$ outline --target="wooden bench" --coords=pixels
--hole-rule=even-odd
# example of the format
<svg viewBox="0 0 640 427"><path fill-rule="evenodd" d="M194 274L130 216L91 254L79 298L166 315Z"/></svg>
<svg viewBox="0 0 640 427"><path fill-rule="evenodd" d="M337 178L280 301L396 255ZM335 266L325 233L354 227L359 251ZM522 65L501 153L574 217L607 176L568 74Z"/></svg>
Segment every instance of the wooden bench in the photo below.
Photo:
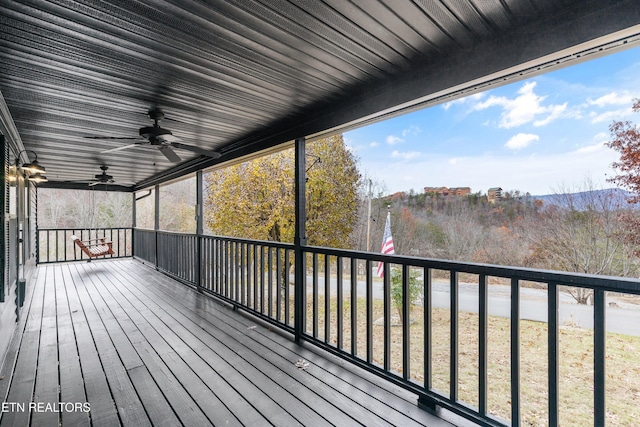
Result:
<svg viewBox="0 0 640 427"><path fill-rule="evenodd" d="M82 241L76 236L72 234L71 238L78 247L89 257L89 261L93 258L114 254L111 241L107 241L103 238Z"/></svg>

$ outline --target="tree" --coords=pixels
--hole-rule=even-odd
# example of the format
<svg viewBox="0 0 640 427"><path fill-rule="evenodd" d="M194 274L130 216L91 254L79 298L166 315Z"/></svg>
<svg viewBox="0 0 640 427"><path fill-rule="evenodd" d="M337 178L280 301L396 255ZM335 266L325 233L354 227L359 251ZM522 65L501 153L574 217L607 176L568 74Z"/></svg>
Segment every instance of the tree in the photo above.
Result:
<svg viewBox="0 0 640 427"><path fill-rule="evenodd" d="M605 145L620 153L620 161L612 163L612 167L620 172L608 181L619 185L633 193L627 199L627 203L634 204L640 202L640 128L629 121L616 121L610 125L610 131L612 139ZM625 230L622 235L625 242L636 247L640 247L640 219L637 213L633 212L625 212L620 219L626 226ZM635 99L632 108L633 112L640 112L640 99ZM633 253L636 257L640 256L640 248Z"/></svg>
<svg viewBox="0 0 640 427"><path fill-rule="evenodd" d="M555 196L551 204L545 208L541 215L542 225L538 232L537 239L532 246L532 262L539 267L570 272L603 275L628 276L637 274L637 266L628 255L634 249L620 238L625 226L620 220L625 205L615 196L615 192L596 189L591 181L587 180L585 187L575 190L561 189ZM580 304L588 304L593 290L585 288L568 288L567 292Z"/></svg>
<svg viewBox="0 0 640 427"><path fill-rule="evenodd" d="M293 242L295 220L294 203L294 153L293 148L208 173L206 177L205 222L211 232L226 236L282 242ZM350 236L357 219L360 178L355 157L347 148L341 135L336 135L308 144L307 149L308 159L318 160L308 162L306 193L307 199L307 232L308 242L314 245L347 248L351 246Z"/></svg>
<svg viewBox="0 0 640 427"><path fill-rule="evenodd" d="M403 316L403 287L402 283L403 279L403 273L401 268L391 268L390 277L390 291L393 304L397 311L402 324L405 320ZM415 269L409 269L408 285L409 299L409 312L410 314L416 301L418 301L423 293L424 283L419 271Z"/></svg>
<svg viewBox="0 0 640 427"><path fill-rule="evenodd" d="M616 121L610 125L610 132L613 139L604 145L619 152L621 156L619 161L612 164L613 168L618 170L619 174L609 179L608 181L619 185L634 193L628 200L631 204L640 202L640 128L628 121ZM634 112L640 112L640 99L635 99L632 108Z"/></svg>

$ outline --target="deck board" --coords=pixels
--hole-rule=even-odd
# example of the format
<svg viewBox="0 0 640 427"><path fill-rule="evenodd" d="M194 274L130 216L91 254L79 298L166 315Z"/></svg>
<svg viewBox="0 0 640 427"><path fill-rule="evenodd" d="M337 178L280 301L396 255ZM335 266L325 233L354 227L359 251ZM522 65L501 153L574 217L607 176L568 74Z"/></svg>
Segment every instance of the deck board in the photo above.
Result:
<svg viewBox="0 0 640 427"><path fill-rule="evenodd" d="M205 305L195 310L200 313L198 323L191 325L190 329L201 335L208 329L213 336L219 336L219 332L227 333L233 339L229 342L240 342L244 347L251 348L272 364L273 370L291 371L293 377L301 378L303 383L308 387L328 398L336 399L336 392L342 393L344 399L351 400L357 404L349 407L349 411L358 421L368 425L384 425L388 423L407 426L433 422L431 415L416 407L414 403L406 401L376 385L369 379L365 380L355 375L345 376L344 362L328 362L323 358L317 358L316 354L294 343L286 338L262 328L254 327L256 323L245 317L224 315L229 310L217 310L215 301L194 293L184 294L177 288L171 286L171 279L162 276L153 284L159 292L152 294L142 292L145 288L138 284L144 273L130 268L128 277L135 288L139 287L138 291L131 289L137 296L158 301L164 306L181 306L180 311L193 311L191 307ZM317 369L297 370L292 363L300 358L317 360ZM122 264L118 268L122 269L126 266ZM250 342L252 339L258 346ZM412 419L413 414L418 420Z"/></svg>
<svg viewBox="0 0 640 427"><path fill-rule="evenodd" d="M100 359L85 313L85 308L82 304L76 288L76 281L80 282L78 278L73 278L74 271L70 270L70 265L61 266L65 280L66 290L73 330L81 364L81 370L86 396L91 409L90 418L93 426L110 426L119 424L119 417ZM63 414L63 422L66 415Z"/></svg>
<svg viewBox="0 0 640 427"><path fill-rule="evenodd" d="M244 328L240 331L232 328L224 321L209 322L206 317L210 314L205 312L189 318L190 310L183 306L171 304L176 298L161 297L157 294L150 295L139 290L130 289L141 303L153 307L153 312L163 306L167 310L166 323L170 329L182 331L181 336L186 336L190 341L190 345L206 351L204 343L217 342L218 345L210 345L225 359L233 358L239 361L235 364L242 372L246 371L252 379L260 387L268 387L268 382L287 383L287 389L277 388L268 397L300 416L299 422L307 422L316 425L327 423L338 425L351 425L357 420L368 425L386 425L385 421L378 417L370 418L371 414L353 406L348 414L335 408L331 401L336 395L319 381L311 381L306 371L299 371L294 363L298 357L287 360L280 359L275 363L269 360L270 352L268 347L263 346L247 337L247 333L252 333L253 329ZM308 408L307 401L314 401L314 414L309 409L299 412L300 408ZM264 378L258 378L257 372L265 373Z"/></svg>
<svg viewBox="0 0 640 427"><path fill-rule="evenodd" d="M62 426L89 425L159 426L258 425L351 425L449 426L446 422L417 408L415 396L310 345L301 345L204 295L134 260L129 259L86 263L52 264L38 267L37 284L28 295L29 303L25 310L24 332L16 343L15 370L11 373L5 401L27 403L36 401L90 402L90 413L5 412L1 414L1 425L28 425L31 417L32 425L53 425L60 421ZM300 370L294 365L300 357L311 363L306 370Z"/></svg>
<svg viewBox="0 0 640 427"><path fill-rule="evenodd" d="M110 313L108 305L92 290L92 276L84 274L81 264L74 264L70 266L74 278L78 278L75 284L100 360L101 365L108 383L112 398L115 404L120 422L124 424L145 426L151 424L140 399L128 376L123 362L110 336L122 333L116 328L107 330L104 324L104 319L110 319Z"/></svg>
<svg viewBox="0 0 640 427"><path fill-rule="evenodd" d="M35 384L35 376L37 367L40 332L42 321L42 311L44 303L44 290L46 271L41 269L36 279L32 298L30 303L22 313L27 316L25 326L12 375L6 375L7 379L11 379L11 385L8 390L5 402L25 405L21 410L15 410L2 414L2 425L13 426L20 426L29 425L31 414L26 404L31 401Z"/></svg>
<svg viewBox="0 0 640 427"><path fill-rule="evenodd" d="M59 269L56 278L56 291L55 295L56 301L59 362L60 392L60 402L87 402L80 361L66 288L64 284L71 280L67 269ZM81 411L61 412L62 423L69 425L86 426L90 425L89 413Z"/></svg>

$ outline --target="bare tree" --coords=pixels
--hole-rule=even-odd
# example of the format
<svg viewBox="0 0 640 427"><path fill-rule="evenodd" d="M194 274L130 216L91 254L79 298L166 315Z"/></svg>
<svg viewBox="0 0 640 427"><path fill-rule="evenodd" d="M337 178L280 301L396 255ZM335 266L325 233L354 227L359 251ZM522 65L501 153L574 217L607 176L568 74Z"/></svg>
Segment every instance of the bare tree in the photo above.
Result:
<svg viewBox="0 0 640 427"><path fill-rule="evenodd" d="M557 192L551 205L544 209L538 239L533 245L532 259L537 266L557 270L591 274L624 276L637 273L637 266L628 255L634 250L620 237L624 226L619 215L626 207L623 201L614 192L596 189L592 181L587 178L583 186L573 189L561 188ZM592 296L592 290L581 288L569 288L568 292L581 304L587 304Z"/></svg>

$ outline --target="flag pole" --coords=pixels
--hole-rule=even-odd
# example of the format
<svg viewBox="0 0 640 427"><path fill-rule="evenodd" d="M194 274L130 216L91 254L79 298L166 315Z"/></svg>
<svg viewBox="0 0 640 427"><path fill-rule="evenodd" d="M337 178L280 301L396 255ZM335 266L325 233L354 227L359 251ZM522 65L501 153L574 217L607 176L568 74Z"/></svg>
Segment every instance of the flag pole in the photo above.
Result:
<svg viewBox="0 0 640 427"><path fill-rule="evenodd" d="M372 182L370 178L369 180L368 202L367 224L367 234L366 251L370 253L370 238L371 218L371 210L372 188Z"/></svg>

